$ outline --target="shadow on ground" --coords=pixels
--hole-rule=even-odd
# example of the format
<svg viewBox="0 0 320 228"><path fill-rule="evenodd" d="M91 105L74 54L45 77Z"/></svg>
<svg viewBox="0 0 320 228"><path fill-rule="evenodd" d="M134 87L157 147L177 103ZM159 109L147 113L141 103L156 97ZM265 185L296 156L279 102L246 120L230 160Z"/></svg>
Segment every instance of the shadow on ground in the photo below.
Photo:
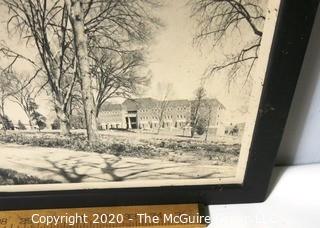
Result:
<svg viewBox="0 0 320 228"><path fill-rule="evenodd" d="M58 176L63 178L64 182L73 183L77 183L86 182L90 180L103 181L122 181L133 180L142 178L155 179L177 179L178 177L182 179L198 179L214 177L222 173L218 171L206 171L203 173L198 175L193 172L190 173L186 172L186 168L193 169L187 164L174 164L176 163L162 165L160 161L159 164L150 163L150 164L144 161L127 161L120 157L104 157L100 154L101 162L83 162L84 157L68 157L66 161L65 159L59 161L50 159L50 157L46 157L45 161L49 164L47 168L39 167L34 167L39 171L56 178Z"/></svg>
<svg viewBox="0 0 320 228"><path fill-rule="evenodd" d="M0 167L6 169L10 169L20 173L36 177L42 180L52 180L65 183L100 182L129 181L140 180L138 181L151 180L173 180L190 179L223 178L234 177L236 170L236 164L231 165L227 164L223 165L214 163L214 161L208 161L205 163L201 160L189 162L183 161L179 162L166 159L151 159L123 156L119 156L89 152L76 151L58 148L29 147L9 144L0 146Z"/></svg>

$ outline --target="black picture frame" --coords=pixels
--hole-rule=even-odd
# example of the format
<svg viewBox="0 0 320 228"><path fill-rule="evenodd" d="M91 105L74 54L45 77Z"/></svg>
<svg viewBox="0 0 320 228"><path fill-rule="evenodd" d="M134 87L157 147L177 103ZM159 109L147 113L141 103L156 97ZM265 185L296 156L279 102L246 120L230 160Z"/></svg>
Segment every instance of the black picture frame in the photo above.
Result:
<svg viewBox="0 0 320 228"><path fill-rule="evenodd" d="M31 192L0 192L0 210L58 208L66 208L104 206L162 204L195 203L210 204L251 203L264 201L266 198L268 186L277 151L280 143L297 81L300 71L319 2L319 0L282 0L269 60L265 84L263 90L248 161L244 183L240 185L214 185L158 187L148 187L113 189L57 191Z"/></svg>

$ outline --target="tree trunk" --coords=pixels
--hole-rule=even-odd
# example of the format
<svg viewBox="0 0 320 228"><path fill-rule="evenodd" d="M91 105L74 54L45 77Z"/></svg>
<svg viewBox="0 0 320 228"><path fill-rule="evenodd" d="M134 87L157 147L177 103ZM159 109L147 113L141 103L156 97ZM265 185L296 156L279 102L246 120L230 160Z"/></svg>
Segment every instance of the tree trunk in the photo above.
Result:
<svg viewBox="0 0 320 228"><path fill-rule="evenodd" d="M100 126L99 121L99 114L100 112L97 113L97 111L95 111L95 128L98 130Z"/></svg>
<svg viewBox="0 0 320 228"><path fill-rule="evenodd" d="M31 118L28 117L29 124L30 128L30 130L33 130L33 126Z"/></svg>
<svg viewBox="0 0 320 228"><path fill-rule="evenodd" d="M191 131L191 138L193 138L195 133L195 130L192 126Z"/></svg>
<svg viewBox="0 0 320 228"><path fill-rule="evenodd" d="M61 119L63 118L59 119L60 125L60 134L64 136L69 136L71 133L70 129L70 125L69 120L65 119Z"/></svg>
<svg viewBox="0 0 320 228"><path fill-rule="evenodd" d="M56 103L56 111L57 117L59 121L60 125L60 134L64 136L67 136L71 134L70 127L71 129L70 122L68 115L64 112L63 108L59 107L58 103L57 105Z"/></svg>
<svg viewBox="0 0 320 228"><path fill-rule="evenodd" d="M70 125L69 121L64 119L60 119L59 122L60 120L60 134L64 136L67 136L71 134L70 129Z"/></svg>
<svg viewBox="0 0 320 228"><path fill-rule="evenodd" d="M93 96L91 87L92 83L89 70L88 53L87 41L87 37L84 30L84 26L83 11L80 0L65 0L66 5L69 10L69 18L72 26L74 37L74 44L78 65L79 74L81 81L82 96L84 107L84 112L86 121L87 137L90 142L95 141L97 138L96 130L97 130L95 111Z"/></svg>
<svg viewBox="0 0 320 228"><path fill-rule="evenodd" d="M4 103L5 102L1 101L0 115L0 119L1 121L4 134L5 135L6 135L6 131L7 129L6 130L4 115L5 117L4 107Z"/></svg>
<svg viewBox="0 0 320 228"><path fill-rule="evenodd" d="M26 109L25 112L27 116L29 124L31 130L33 130L33 126L31 114L30 114Z"/></svg>
<svg viewBox="0 0 320 228"><path fill-rule="evenodd" d="M2 115L0 113L0 120L2 125L2 129L4 133L4 135L6 135L6 131L7 129L6 128L4 119Z"/></svg>

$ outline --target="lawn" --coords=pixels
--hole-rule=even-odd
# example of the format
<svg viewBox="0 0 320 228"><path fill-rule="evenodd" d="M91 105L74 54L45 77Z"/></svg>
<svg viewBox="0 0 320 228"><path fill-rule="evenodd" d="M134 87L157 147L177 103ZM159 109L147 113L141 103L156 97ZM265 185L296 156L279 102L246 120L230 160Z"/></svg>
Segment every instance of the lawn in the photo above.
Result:
<svg viewBox="0 0 320 228"><path fill-rule="evenodd" d="M223 165L228 164L232 165L237 163L240 150L240 144L232 141L212 141L204 142L203 140L180 137L130 132L120 132L114 131L100 132L100 141L90 144L86 139L84 133L80 132L75 132L69 137L60 136L57 132L40 132L8 131L7 134L0 134L0 142L5 143L13 143L21 145L27 145L54 148L65 148L80 151L93 152L103 154L108 154L118 156L165 160L178 162L210 164L217 165Z"/></svg>

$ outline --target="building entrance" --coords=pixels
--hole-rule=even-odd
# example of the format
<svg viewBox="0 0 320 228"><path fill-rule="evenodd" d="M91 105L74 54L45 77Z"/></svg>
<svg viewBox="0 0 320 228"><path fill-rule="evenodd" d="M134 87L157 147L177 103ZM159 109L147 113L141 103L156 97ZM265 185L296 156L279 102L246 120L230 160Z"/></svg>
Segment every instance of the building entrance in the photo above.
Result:
<svg viewBox="0 0 320 228"><path fill-rule="evenodd" d="M137 121L137 117L135 116L136 117L132 117L128 116L127 118L126 116L126 121L127 129L137 129L138 127Z"/></svg>

